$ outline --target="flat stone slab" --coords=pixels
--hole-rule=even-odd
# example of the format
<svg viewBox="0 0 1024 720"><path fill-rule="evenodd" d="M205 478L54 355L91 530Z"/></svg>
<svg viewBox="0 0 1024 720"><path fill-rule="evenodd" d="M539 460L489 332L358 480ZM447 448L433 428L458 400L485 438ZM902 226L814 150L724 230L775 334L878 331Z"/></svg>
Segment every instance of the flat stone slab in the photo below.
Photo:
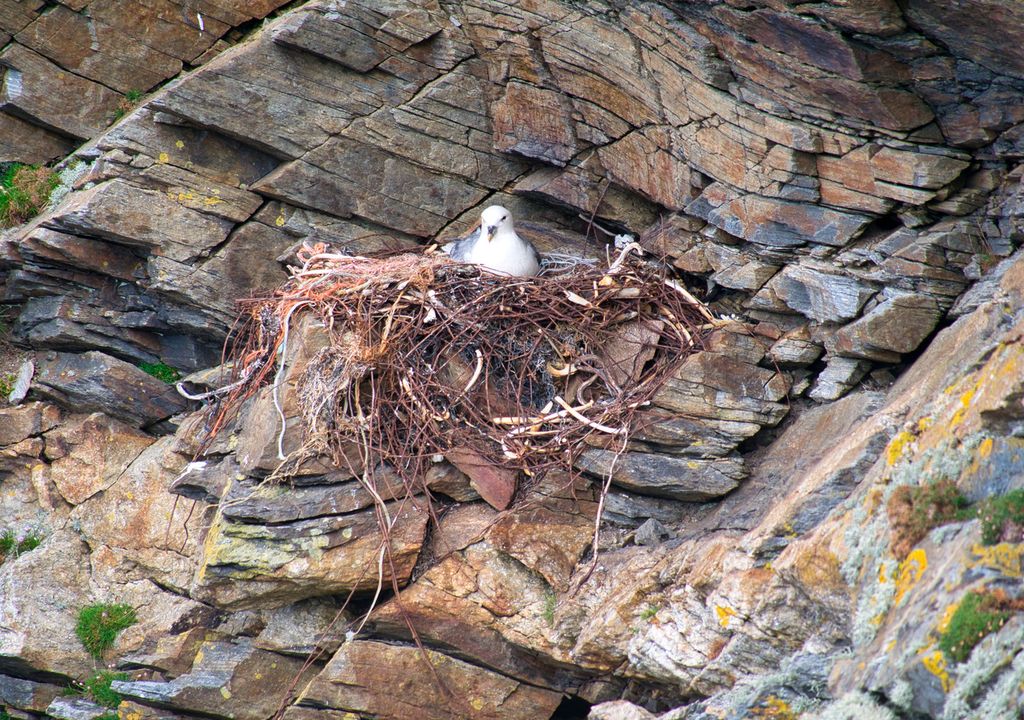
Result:
<svg viewBox="0 0 1024 720"><path fill-rule="evenodd" d="M67 136L83 139L99 134L113 119L115 110L121 100L121 95L98 83L67 72L37 53L14 42L0 54L0 64L7 69L0 90L0 110L30 119L33 123Z"/></svg>
<svg viewBox="0 0 1024 720"><path fill-rule="evenodd" d="M66 407L81 411L103 412L136 427L146 427L187 409L187 401L178 394L174 387L149 375L135 366L97 351L82 353L52 353L39 360L33 388L39 393Z"/></svg>
<svg viewBox="0 0 1024 720"><path fill-rule="evenodd" d="M285 713L285 720L311 720L319 715L319 708L359 713L383 720L449 720L453 717L489 718L507 720L530 720L550 716L561 701L561 693L532 686L434 651L370 641L355 641L344 644L321 674L312 681L300 698L298 705ZM388 686L401 678L401 692L380 692L379 688Z"/></svg>

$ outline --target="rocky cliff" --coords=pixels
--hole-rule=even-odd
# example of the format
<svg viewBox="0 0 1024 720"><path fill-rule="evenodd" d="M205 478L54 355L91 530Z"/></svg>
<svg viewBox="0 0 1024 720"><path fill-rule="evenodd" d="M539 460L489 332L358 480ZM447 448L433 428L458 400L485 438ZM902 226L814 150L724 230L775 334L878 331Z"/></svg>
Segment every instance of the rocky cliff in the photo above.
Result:
<svg viewBox="0 0 1024 720"><path fill-rule="evenodd" d="M10 531L0 567L0 706L12 717L96 718L106 713L94 691L67 697L65 687L112 668L120 718L603 718L607 720L1019 718L1024 697L1024 510L1012 511L1024 483L1024 260L1017 248L1024 233L1024 8L1015 0L876 0L707 2L347 0L232 2L228 0L8 0L0 5L0 161L58 161L68 192L39 217L0 238L2 286L11 319L0 353L32 356L34 371L29 400L0 410L0 533ZM501 514L482 502L469 479L443 462L425 479L436 499L390 497L392 563L378 573L381 538L374 499L349 471L306 456L286 482L274 481L281 421L269 390L257 395L199 456L208 414L138 366L160 364L211 386L241 299L280 285L301 242L323 242L356 253L415 247L460 234L493 202L509 206L541 250L603 255L604 231L634 234L726 318L653 400L652 417L621 456L588 450L577 479L550 474ZM307 323L296 334L283 381L286 451L304 445L292 389L323 334ZM137 620L91 653L76 632L83 608L128 605ZM602 479L612 475L598 548L592 531Z"/></svg>

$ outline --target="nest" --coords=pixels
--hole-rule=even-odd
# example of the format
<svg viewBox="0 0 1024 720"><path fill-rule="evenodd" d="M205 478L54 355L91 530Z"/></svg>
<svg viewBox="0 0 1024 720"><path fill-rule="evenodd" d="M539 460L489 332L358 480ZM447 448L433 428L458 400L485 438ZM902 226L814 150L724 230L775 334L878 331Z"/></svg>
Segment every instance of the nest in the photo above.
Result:
<svg viewBox="0 0 1024 720"><path fill-rule="evenodd" d="M357 446L365 468L389 466L419 492L428 467L443 457L468 474L483 497L500 509L509 503L519 472L533 478L553 469L571 470L578 454L588 445L624 447L638 414L689 354L701 349L703 335L715 324L708 310L674 279L664 264L643 259L639 245L631 244L606 268L577 264L534 279L497 276L435 254L404 254L386 258L355 257L329 252L324 245L304 246L290 280L270 298L248 301L233 351L236 380L214 414L214 433L261 385L274 384L276 394L289 353L290 334L301 316L311 314L323 324L329 343L308 362L298 385L298 402L309 443L341 465Z"/></svg>

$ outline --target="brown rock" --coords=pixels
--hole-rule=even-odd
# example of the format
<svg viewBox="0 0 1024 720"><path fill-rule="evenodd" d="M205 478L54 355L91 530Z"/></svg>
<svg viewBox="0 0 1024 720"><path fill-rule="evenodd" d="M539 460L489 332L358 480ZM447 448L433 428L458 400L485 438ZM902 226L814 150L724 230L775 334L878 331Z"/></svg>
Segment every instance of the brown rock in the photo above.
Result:
<svg viewBox="0 0 1024 720"><path fill-rule="evenodd" d="M61 416L60 410L55 406L40 402L31 402L22 405L6 408L0 408L0 447L12 445L32 436L39 435L54 427L59 421Z"/></svg>
<svg viewBox="0 0 1024 720"><path fill-rule="evenodd" d="M868 199L860 201L860 195L874 196L915 204L922 204L932 199L935 194L926 190L939 188L955 180L969 164L964 157L896 149L868 143L839 158L822 155L817 158L817 170L825 188L826 181L842 186L846 193L859 193L859 195L843 195L841 189L830 184L831 200L840 202L856 200L868 210L873 202ZM874 201L877 207L885 207L884 201Z"/></svg>
<svg viewBox="0 0 1024 720"><path fill-rule="evenodd" d="M456 175L489 188L500 189L523 172L525 164L517 158L495 154L490 114L485 99L495 91L482 76L482 65L476 61L468 61L457 69L429 84L411 100L395 108L385 108L349 126L343 133L348 137L400 156L416 164L448 174Z"/></svg>
<svg viewBox="0 0 1024 720"><path fill-rule="evenodd" d="M97 146L103 150L119 149L132 154L141 154L155 161L208 178L221 186L244 188L272 170L279 163L277 159L219 133L183 125L157 121L158 115L147 106L133 112L130 120L119 123L97 140Z"/></svg>
<svg viewBox="0 0 1024 720"><path fill-rule="evenodd" d="M560 702L562 694L531 686L431 650L397 646L373 641L356 640L346 643L304 691L298 702L299 707L287 711L284 717L288 720L303 719L302 706L351 711L387 720L404 720L415 717L424 720L446 720L464 717L495 720L529 720L550 715ZM381 693L377 689L392 684L396 678L401 678L401 692Z"/></svg>
<svg viewBox="0 0 1024 720"><path fill-rule="evenodd" d="M232 222L190 209L162 192L140 188L122 180L112 180L72 195L61 207L57 214L46 219L46 226L65 232L103 238L113 242L149 250L158 250L160 255L169 259L181 261L195 259L205 251L223 242L232 228Z"/></svg>
<svg viewBox="0 0 1024 720"><path fill-rule="evenodd" d="M953 4L933 2L929 0L910 0L905 9L908 19L927 36L936 38L955 55L965 57L993 70L1024 79L1024 44L1019 30L1024 26L1024 8L1014 0L970 0ZM993 32L993 28L1000 28L1002 32Z"/></svg>
<svg viewBox="0 0 1024 720"><path fill-rule="evenodd" d="M145 44L136 37L113 27L95 16L78 13L59 5L43 15L16 36L16 40L69 71L100 83L119 92L144 91L180 72L182 67L181 59L167 55ZM131 3L132 8L124 7L123 12L137 12L139 3ZM182 23L183 30L189 29Z"/></svg>
<svg viewBox="0 0 1024 720"><path fill-rule="evenodd" d="M400 5L388 7L355 2L342 13L332 11L330 5L312 3L308 10L293 13L274 28L273 37L275 42L319 55L364 74L390 57L403 52L412 45L423 41L442 30L438 17L433 16L422 8L404 8Z"/></svg>
<svg viewBox="0 0 1024 720"><path fill-rule="evenodd" d="M0 8L0 30L13 34L18 32L37 17L41 8L45 5L45 0L26 0L14 3L4 3Z"/></svg>
<svg viewBox="0 0 1024 720"><path fill-rule="evenodd" d="M173 438L165 437L153 443L134 459L123 473L99 495L94 496L77 507L73 514L73 518L94 551L104 548L104 564L114 580L129 573L140 573L163 587L170 587L182 592L189 586L196 569L194 554L198 550L204 523L203 506L184 501L166 492L167 485L186 467L187 459L173 452ZM94 559L95 573L101 562Z"/></svg>
<svg viewBox="0 0 1024 720"><path fill-rule="evenodd" d="M934 297L917 294L893 293L861 318L839 329L834 336L834 341L828 344L830 352L835 354L891 362L898 360L898 355L914 351L932 332L943 314Z"/></svg>
<svg viewBox="0 0 1024 720"><path fill-rule="evenodd" d="M0 53L0 65L7 68L0 91L0 110L20 115L49 130L81 139L92 137L108 125L120 100L120 95L102 85L66 72L43 57L14 42ZM74 103L65 102L65 98L76 98Z"/></svg>
<svg viewBox="0 0 1024 720"><path fill-rule="evenodd" d="M820 401L832 401L838 399L856 385L865 375L870 367L870 363L859 359L843 357L832 357L827 359L827 366L817 377L809 394L813 398Z"/></svg>
<svg viewBox="0 0 1024 720"><path fill-rule="evenodd" d="M696 195L696 189L691 186L690 170L688 165L678 157L668 129L663 127L650 127L630 134L610 145L598 150L600 161L612 178L626 187L633 189L657 203L674 210L680 210Z"/></svg>
<svg viewBox="0 0 1024 720"><path fill-rule="evenodd" d="M791 248L810 243L841 247L857 236L871 220L866 216L833 210L814 205L774 199L735 191L720 183L715 183L705 188L699 197L687 206L687 212L699 216L730 234L770 248Z"/></svg>
<svg viewBox="0 0 1024 720"><path fill-rule="evenodd" d="M50 477L66 501L73 505L78 505L115 482L129 465L153 442L152 437L130 426L99 413L86 416L82 415L70 416L57 428L46 433L46 457L51 460Z"/></svg>
<svg viewBox="0 0 1024 720"><path fill-rule="evenodd" d="M498 510L505 510L511 501L516 489L517 471L495 465L470 448L455 448L445 453L445 459L468 477L472 487L489 505Z"/></svg>
<svg viewBox="0 0 1024 720"><path fill-rule="evenodd" d="M820 322L834 322L854 318L870 297L876 293L875 289L845 275L831 272L805 265L790 265L773 277L759 294L779 300L789 308ZM754 306L758 305L756 297Z"/></svg>
<svg viewBox="0 0 1024 720"><path fill-rule="evenodd" d="M778 100L797 113L817 115L826 119L836 115L847 116L875 123L890 130L911 130L923 126L933 119L933 112L919 97L897 86L873 82L863 82L836 75L831 71L809 65L798 56L774 50L740 34L720 32L704 21L696 24L698 30L719 47L719 53L730 59L734 72L775 93Z"/></svg>
<svg viewBox="0 0 1024 720"><path fill-rule="evenodd" d="M713 420L764 425L774 425L786 415L787 407L779 402L787 395L788 383L782 374L754 366L727 356L710 353L699 353L687 359L675 377L671 378L654 398L654 403L662 408Z"/></svg>
<svg viewBox="0 0 1024 720"><path fill-rule="evenodd" d="M182 22L182 9L167 0L106 0L91 0L88 6L88 14L93 21L102 23L126 36L135 37L139 43L165 55L187 61L199 56L229 29L226 23L217 18L217 12L203 12L203 29L199 28L198 21L190 17L188 22ZM268 4L261 2L264 7Z"/></svg>
<svg viewBox="0 0 1024 720"><path fill-rule="evenodd" d="M256 194L239 189L234 185L213 181L201 175L161 160L151 165L138 175L140 183L166 193L167 198L186 208L236 223L243 222L249 218L261 207L262 199Z"/></svg>
<svg viewBox="0 0 1024 720"><path fill-rule="evenodd" d="M807 12L822 18L842 29L871 35L888 36L901 32L906 26L902 13L895 0L842 0L841 2L822 4L811 4L800 6L800 12Z"/></svg>
<svg viewBox="0 0 1024 720"><path fill-rule="evenodd" d="M778 144L774 145L764 137L764 130L751 131L739 125L725 121L689 123L675 130L675 142L692 165L715 179L746 190L764 195L795 200L814 201L818 199L817 182L814 178L814 160L812 155Z"/></svg>
<svg viewBox="0 0 1024 720"><path fill-rule="evenodd" d="M372 509L338 515L330 515L278 525L245 524L216 516L208 530L202 562L192 593L216 606L234 609L281 606L303 599L358 590L371 590L377 587L380 550L382 541L376 513ZM422 500L405 499L387 504L386 511L396 523L390 534L390 561L384 561L382 583L391 584L393 575L399 585L406 583L416 562L425 533L428 513Z"/></svg>
<svg viewBox="0 0 1024 720"><path fill-rule="evenodd" d="M20 239L22 251L37 260L42 260L83 270L90 270L123 280L132 281L141 277L143 270L143 262L136 256L112 244L74 234L59 232L38 225Z"/></svg>
<svg viewBox="0 0 1024 720"><path fill-rule="evenodd" d="M580 17L575 22L550 24L540 30L541 47L550 72L561 89L568 94L585 100L634 126L640 126L657 122L660 118L656 90L652 81L641 69L641 58L632 38L612 23L593 17Z"/></svg>
<svg viewBox="0 0 1024 720"><path fill-rule="evenodd" d="M592 542L594 517L596 510L593 492L581 482L573 483L570 478L561 475L547 476L540 487L533 490L543 501L533 506L529 505L498 517L486 534L487 540L497 549L516 559L528 568L539 574L558 592L567 592L572 574L584 553Z"/></svg>
<svg viewBox="0 0 1024 720"><path fill-rule="evenodd" d="M381 73L359 76L359 83L352 82L352 71L309 54L292 52L276 45L268 35L261 35L255 42L222 54L205 65L185 82L176 83L151 101L151 107L188 120L199 127L211 128L279 158L295 158L320 145L347 126L353 118L370 114L383 106L385 97L395 104L411 97L418 87L392 75Z"/></svg>
<svg viewBox="0 0 1024 720"><path fill-rule="evenodd" d="M0 700L6 707L17 710L44 713L51 702L56 698L62 695L63 691L59 686L51 684L23 679L0 674Z"/></svg>
<svg viewBox="0 0 1024 720"><path fill-rule="evenodd" d="M23 673L34 667L74 677L84 676L93 670L94 662L74 634L79 604L86 605L90 594L88 549L73 531L62 530L51 535L38 548L4 564L4 572L0 573L0 592L6 601L0 605L0 655L4 656L9 667L20 668Z"/></svg>
<svg viewBox="0 0 1024 720"><path fill-rule="evenodd" d="M598 157L592 155L570 163L565 169L546 167L535 170L518 181L513 188L514 192L551 199L557 204L576 208L586 215L594 214L596 218L608 219L632 228L650 227L659 220L659 207L630 190L608 182Z"/></svg>
<svg viewBox="0 0 1024 720"><path fill-rule="evenodd" d="M801 62L852 80L893 83L908 80L908 69L887 53L865 46L829 29L821 24L801 17L789 12L778 12L766 9L745 12L734 10L725 6L718 6L714 14L729 26L765 47L793 57Z"/></svg>
<svg viewBox="0 0 1024 720"><path fill-rule="evenodd" d="M680 124L680 120L688 119L686 112L673 112L674 104L680 100L681 93L676 93L677 86L688 84L687 74L691 75L700 83L724 90L733 78L728 65L718 54L716 47L677 15L667 8L649 2L639 6L633 5L627 6L622 13L621 20L625 29L640 40L644 47L643 57L646 65L652 69L659 82L662 98L673 124Z"/></svg>
<svg viewBox="0 0 1024 720"><path fill-rule="evenodd" d="M742 461L737 458L718 458L712 461L688 457L674 457L670 455L626 452L622 454L607 450L587 449L580 457L577 466L585 471L603 479L610 473L614 484L634 492L692 502L704 501L720 497L735 489L745 474Z"/></svg>
<svg viewBox="0 0 1024 720"><path fill-rule="evenodd" d="M578 145L574 136L572 120L565 99L557 92L516 82L507 84L504 96L492 106L494 129L494 148L502 152L511 152L563 166L577 153Z"/></svg>
<svg viewBox="0 0 1024 720"><path fill-rule="evenodd" d="M68 138L51 132L6 113L0 112L0 162L18 162L26 164L37 164L46 163L56 158L66 156L74 146L74 142Z"/></svg>
<svg viewBox="0 0 1024 720"><path fill-rule="evenodd" d="M751 291L757 291L778 272L779 266L761 262L750 255L739 250L721 245L708 243L704 251L704 256L708 264L713 271L712 280L725 287Z"/></svg>
<svg viewBox="0 0 1024 720"><path fill-rule="evenodd" d="M433 235L466 208L480 201L486 195L485 191L453 178L431 172L387 152L347 138L338 137L330 140L300 160L284 165L260 181L254 188L259 192L292 203L321 210L340 217L349 217L354 214L390 228L421 237Z"/></svg>

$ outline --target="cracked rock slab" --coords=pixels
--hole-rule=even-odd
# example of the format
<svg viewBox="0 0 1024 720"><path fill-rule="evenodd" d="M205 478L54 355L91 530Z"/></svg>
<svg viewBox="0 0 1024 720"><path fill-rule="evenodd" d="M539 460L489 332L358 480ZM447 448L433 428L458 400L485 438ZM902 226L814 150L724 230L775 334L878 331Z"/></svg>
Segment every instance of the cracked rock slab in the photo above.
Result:
<svg viewBox="0 0 1024 720"><path fill-rule="evenodd" d="M285 720L311 720L319 716L317 708L357 713L385 720L450 720L461 717L470 717L480 720L530 720L550 716L561 701L561 693L527 685L513 679L433 651L372 641L352 641L343 645L320 675L311 682L299 700L299 705L286 711ZM395 692L378 692L381 687L393 687Z"/></svg>

